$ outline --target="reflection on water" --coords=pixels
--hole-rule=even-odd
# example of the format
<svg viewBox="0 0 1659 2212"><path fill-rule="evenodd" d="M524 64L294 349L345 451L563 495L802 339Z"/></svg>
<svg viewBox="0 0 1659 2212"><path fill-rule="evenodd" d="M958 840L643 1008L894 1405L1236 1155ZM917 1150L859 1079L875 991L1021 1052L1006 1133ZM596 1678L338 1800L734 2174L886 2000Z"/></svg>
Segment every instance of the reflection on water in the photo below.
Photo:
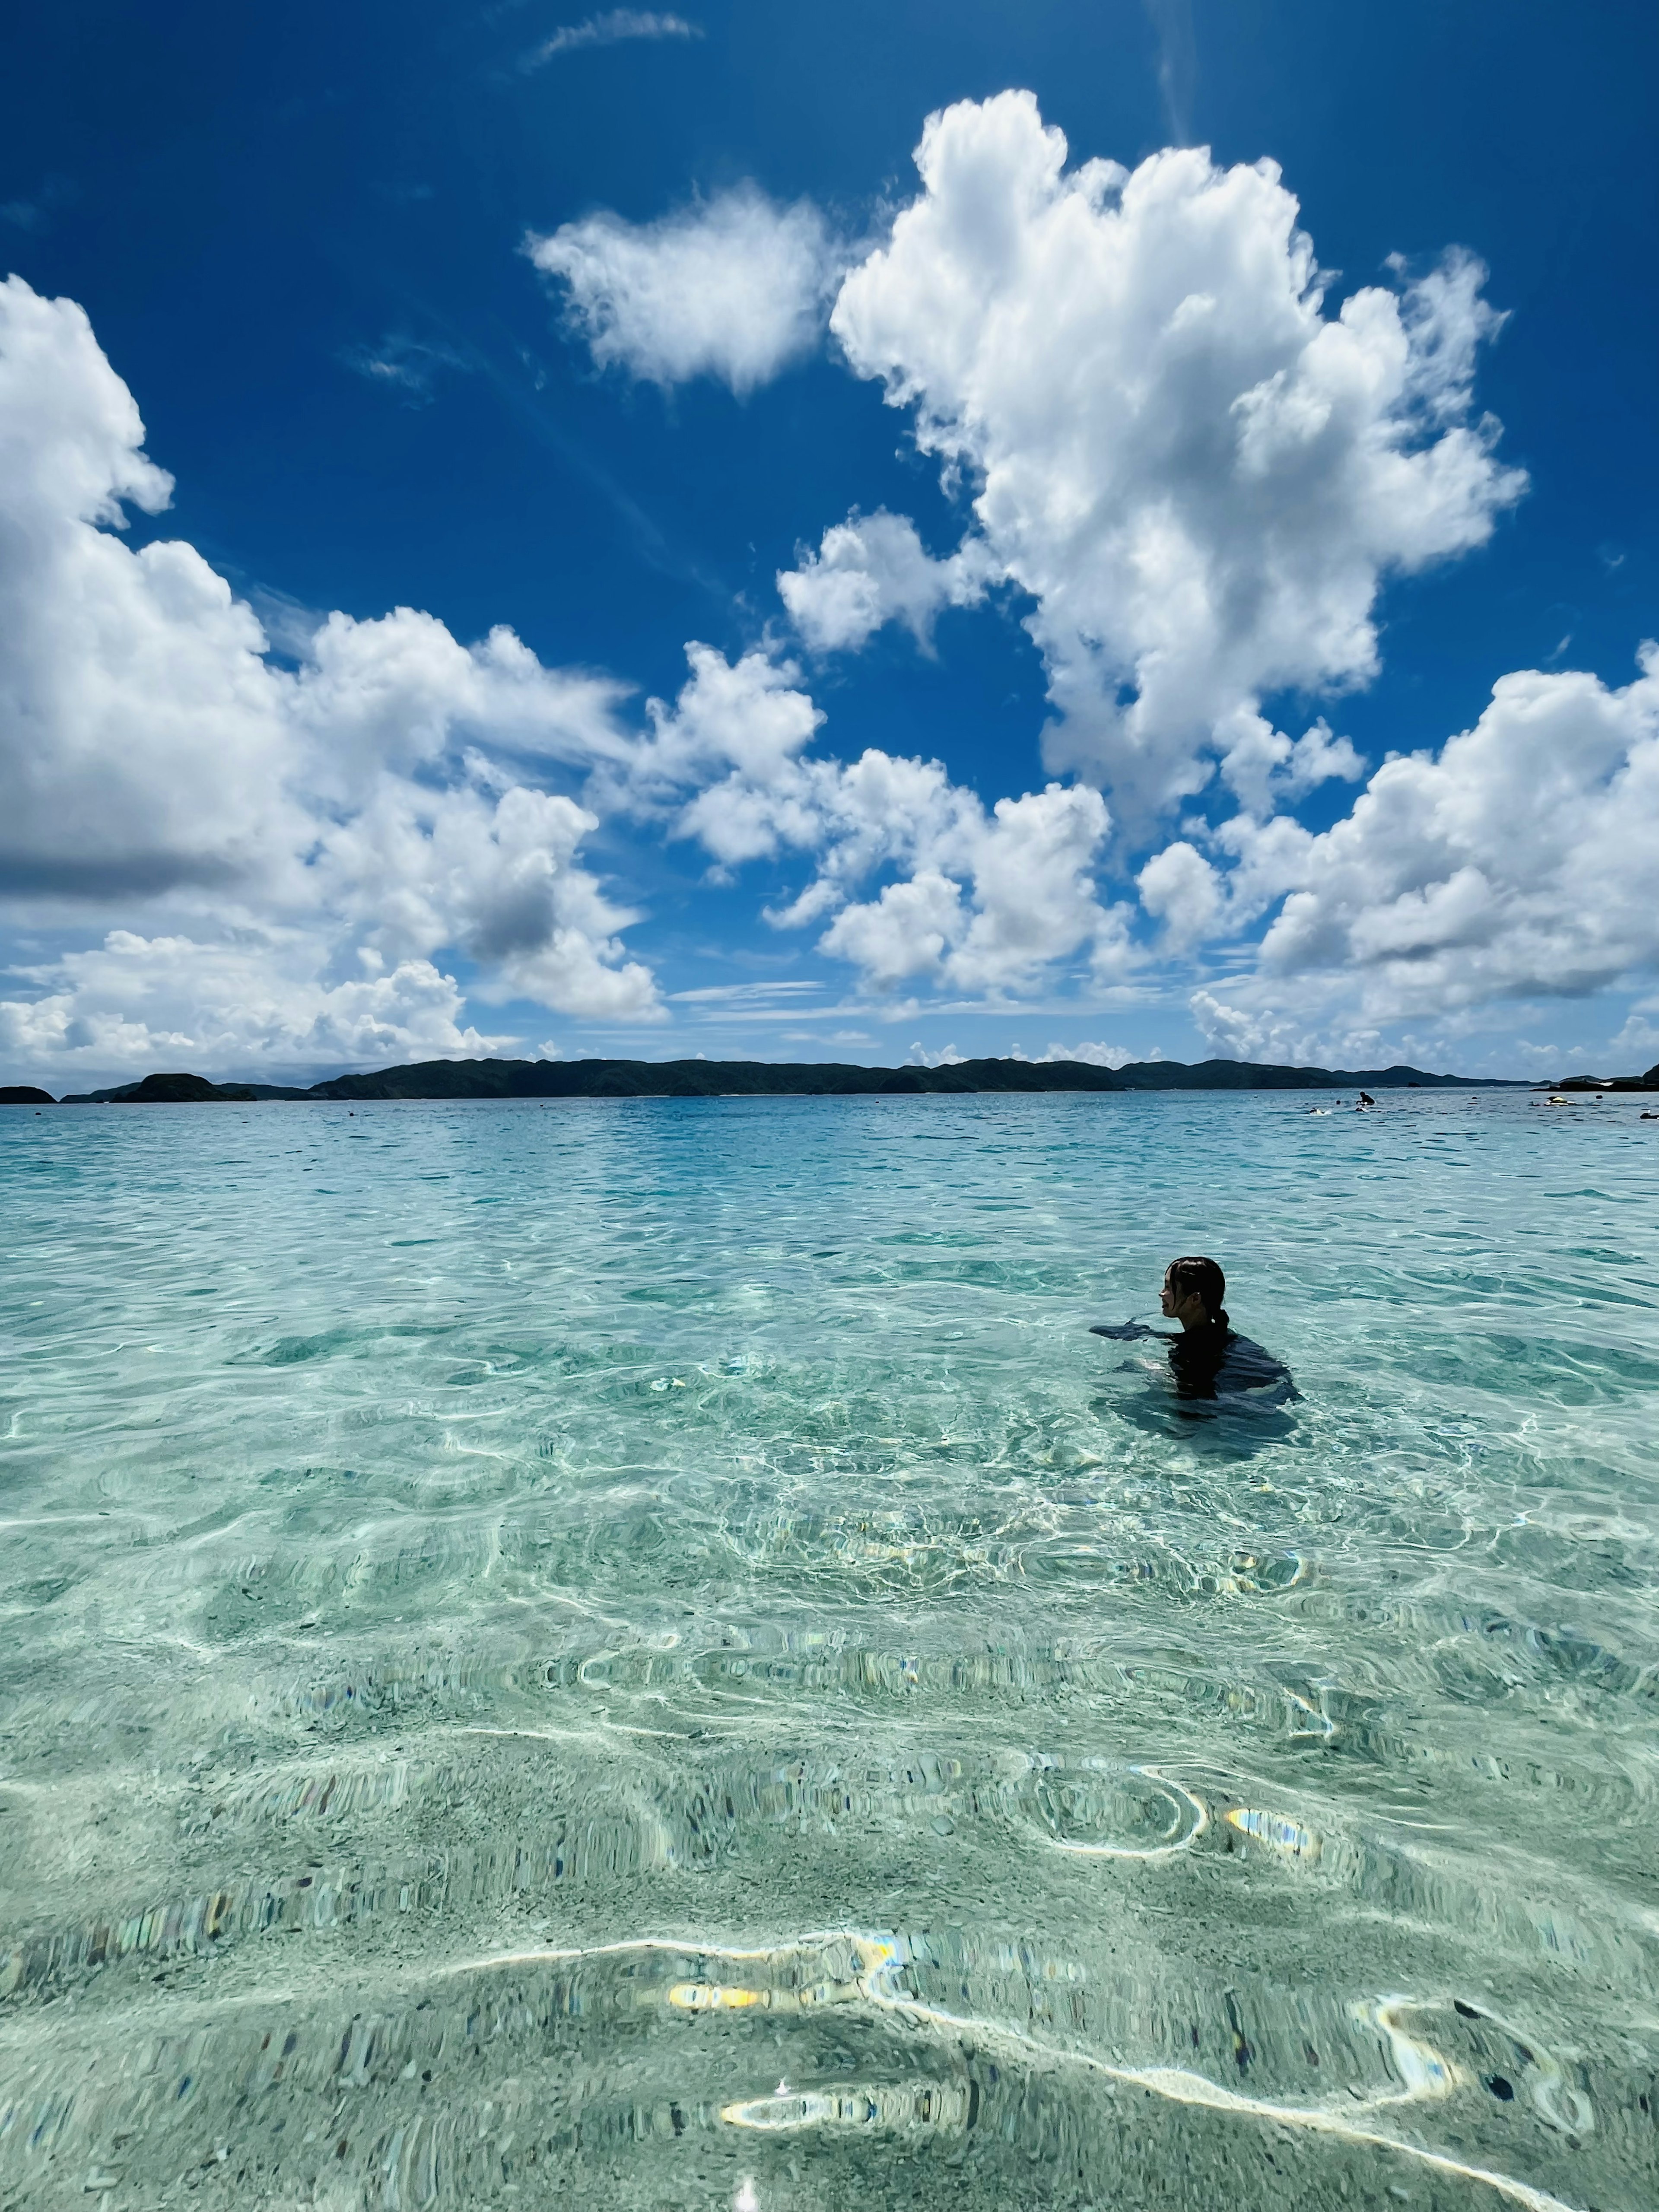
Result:
<svg viewBox="0 0 1659 2212"><path fill-rule="evenodd" d="M1051 2207L1644 2206L1659 2200L1655 1395L1659 1175L1634 1108L1542 1117L1521 1097L1404 1097L1329 1125L1275 1097L1073 1098L119 1110L0 1115L0 1197L18 1259L3 1282L3 1759L0 1790L0 2203L9 2206ZM1222 1257L1238 1323L1291 1362L1302 1404L1182 1421L1161 1377L1085 1328L1149 1309L1164 1260L1190 1249Z"/></svg>

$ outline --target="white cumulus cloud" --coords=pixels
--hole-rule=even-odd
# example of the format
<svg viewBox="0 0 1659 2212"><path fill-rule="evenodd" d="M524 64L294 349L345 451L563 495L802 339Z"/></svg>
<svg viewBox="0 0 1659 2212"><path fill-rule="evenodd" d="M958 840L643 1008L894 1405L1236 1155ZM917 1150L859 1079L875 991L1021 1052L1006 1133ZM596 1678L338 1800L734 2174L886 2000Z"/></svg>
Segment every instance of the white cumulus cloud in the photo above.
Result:
<svg viewBox="0 0 1659 2212"><path fill-rule="evenodd" d="M1163 924L1166 946L1174 952L1187 952L1212 933L1225 897L1222 880L1212 866L1188 841L1176 841L1148 860L1136 879L1144 908Z"/></svg>
<svg viewBox="0 0 1659 2212"><path fill-rule="evenodd" d="M1584 994L1659 960L1659 902L1653 894L1659 842L1659 651L1646 647L1638 679L1613 690L1589 673L1522 672L1500 679L1480 721L1439 750L1390 761L1376 771L1349 817L1310 842L1297 866L1297 884L1262 944L1263 967L1282 975L1334 965L1361 975L1372 1013L1380 1017L1435 1011L1501 994Z"/></svg>
<svg viewBox="0 0 1659 2212"><path fill-rule="evenodd" d="M16 1050L73 1038L83 1017L107 1042L196 1039L204 1066L243 1032L216 1024L216 978L264 964L281 981L270 1014L246 1031L248 1052L347 1051L354 1036L464 1045L456 985L429 965L433 954L458 951L480 963L486 994L517 993L570 1014L647 1019L660 1012L649 971L625 957L617 933L635 918L611 906L577 854L596 817L523 779L526 764L590 769L635 742L617 718L624 687L585 672L548 670L505 628L468 647L432 617L405 609L367 623L336 612L303 639L297 670L272 661L258 618L189 544L160 541L134 550L118 536L128 502L154 515L167 506L172 481L144 456L139 413L75 302L44 299L17 277L0 287L0 898L24 919L101 915L123 921L133 901L167 902L173 923L143 937L125 927L52 970L27 975L40 998L11 1001L7 1033ZM112 1029L108 1008L121 988L149 1003L170 960L181 978L164 1021ZM176 1011L197 985L207 994L199 1024ZM380 964L362 981L359 950Z"/></svg>
<svg viewBox="0 0 1659 2212"><path fill-rule="evenodd" d="M1085 951L1096 973L1116 973L1130 960L1126 914L1098 902L1093 868L1110 823L1104 800L1090 786L1058 784L986 807L975 792L953 782L942 764L868 748L852 763L807 753L824 717L799 685L799 670L757 651L732 664L704 645L687 647L693 673L675 702L651 702L653 733L629 770L634 803L669 820L674 834L696 839L722 867L795 851L812 857L816 872L800 893L767 916L780 928L807 927L830 919L818 943L880 992L912 981L999 996L1028 988L1054 966ZM867 896L872 878L892 877Z"/></svg>
<svg viewBox="0 0 1659 2212"><path fill-rule="evenodd" d="M265 866L272 842L292 845L303 836L302 818L284 790L283 680L260 658L264 639L253 616L190 545L162 542L133 553L113 532L125 526L124 501L155 514L169 504L173 481L142 453L143 426L130 392L109 368L79 307L42 298L14 276L0 289L0 889L16 892L155 891L177 883L220 884Z"/></svg>
<svg viewBox="0 0 1659 2212"><path fill-rule="evenodd" d="M1049 764L1098 780L1121 811L1142 817L1202 787L1236 723L1274 690L1364 683L1377 665L1375 602L1382 580L1480 545L1526 481L1492 457L1496 426L1472 411L1474 358L1501 319L1482 300L1480 264L1455 252L1421 279L1361 288L1327 314L1328 283L1273 163L1219 168L1203 149L1164 150L1131 172L1104 160L1066 170L1067 146L1028 93L1012 92L931 116L916 155L923 191L841 288L830 325L855 372L883 381L889 403L913 410L917 442L975 489L973 508L990 562L1035 599L1028 626L1043 654L1058 719L1047 735Z"/></svg>
<svg viewBox="0 0 1659 2212"><path fill-rule="evenodd" d="M1322 718L1294 741L1261 715L1241 711L1218 726L1217 737L1224 746L1220 775L1247 813L1258 817L1270 813L1279 800L1294 800L1328 781L1358 781L1364 773L1364 762L1346 738L1335 736Z"/></svg>
<svg viewBox="0 0 1659 2212"><path fill-rule="evenodd" d="M1037 1059L1043 1063L1072 1060L1114 1071L1120 1069L1141 1057L1155 1060L1163 1057L1156 1049L1141 1056L1131 1048L1099 1041L1090 1041L1067 1046L1051 1044Z"/></svg>
<svg viewBox="0 0 1659 2212"><path fill-rule="evenodd" d="M866 518L854 511L846 521L825 531L818 552L802 551L796 569L779 573L776 584L795 627L808 647L818 653L858 648L884 623L896 620L908 628L924 649L930 645L934 619L945 607L974 605L982 598L994 572L984 546L971 538L946 559L934 559L926 552L912 520L879 510Z"/></svg>
<svg viewBox="0 0 1659 2212"><path fill-rule="evenodd" d="M806 202L780 207L753 185L744 185L649 223L636 226L606 210L525 240L533 265L562 287L567 319L600 368L618 368L638 380L669 386L703 375L726 382L740 397L769 380L819 343L830 296L844 260L820 211Z"/></svg>
<svg viewBox="0 0 1659 2212"><path fill-rule="evenodd" d="M1042 792L1000 799L988 813L970 799L946 834L918 840L917 864L912 876L885 886L876 898L842 906L822 939L824 951L853 962L878 990L918 979L995 998L1029 988L1051 968L1089 946L1099 970L1116 969L1127 957L1123 916L1101 908L1092 872L1110 819L1098 794L1088 787L1051 784Z"/></svg>
<svg viewBox="0 0 1659 2212"><path fill-rule="evenodd" d="M327 948L301 928L245 927L213 941L112 930L100 945L20 972L33 997L0 999L0 1046L21 1062L52 1069L68 1085L82 1069L94 1080L114 1069L149 1071L161 1066L234 1072L279 1082L287 1070L332 1064L483 1054L508 1040L482 1034L465 1020L463 996L454 981L425 960L405 961L389 971L372 954L343 981L324 981Z"/></svg>
<svg viewBox="0 0 1659 2212"><path fill-rule="evenodd" d="M1310 1008L1304 1012L1247 1003L1236 993L1224 1000L1206 988L1194 991L1188 1004L1196 1027L1214 1054L1258 1063L1282 1066L1364 1064L1376 1058L1379 1033L1319 1026L1319 1014Z"/></svg>
<svg viewBox="0 0 1659 2212"><path fill-rule="evenodd" d="M1282 899L1250 975L1206 992L1196 1009L1214 1036L1285 1044L1318 1022L1336 1022L1359 1039L1400 1020L1438 1019L1509 1000L1583 996L1651 975L1659 959L1655 854L1659 852L1659 648L1647 646L1635 681L1613 689L1589 672L1526 671L1501 678L1480 721L1439 748L1390 759L1374 773L1348 815L1316 836L1281 816L1262 823L1241 816L1220 834L1233 859L1227 881L1235 911L1263 913Z"/></svg>
<svg viewBox="0 0 1659 2212"><path fill-rule="evenodd" d="M317 866L334 909L353 924L360 943L398 960L447 948L461 950L487 971L478 992L486 998L523 996L565 1014L606 1018L651 1018L658 1009L654 980L644 964L627 960L617 933L639 917L607 902L595 878L575 861L581 840L599 828L599 817L568 798L515 785L468 784L434 793L410 781L386 777L352 820L326 833Z"/></svg>

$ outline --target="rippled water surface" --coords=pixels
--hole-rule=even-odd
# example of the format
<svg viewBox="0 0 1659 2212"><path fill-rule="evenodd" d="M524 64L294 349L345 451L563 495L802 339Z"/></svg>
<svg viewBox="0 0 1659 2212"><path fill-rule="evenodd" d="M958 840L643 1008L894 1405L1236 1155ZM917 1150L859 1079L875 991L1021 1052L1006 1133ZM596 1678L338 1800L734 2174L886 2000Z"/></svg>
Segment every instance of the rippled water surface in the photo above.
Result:
<svg viewBox="0 0 1659 2212"><path fill-rule="evenodd" d="M1569 2207L1637 2212L1659 2203L1658 1128L1632 1099L1551 1110L1519 1094L1393 1094L1365 1117L1268 1096L94 1109L0 1113L3 1553L0 1556L0 2205L842 2207ZM1194 1249L1223 1260L1235 1322L1291 1362L1304 1398L1287 1413L1183 1420L1144 1346L1090 1337L1090 1321L1152 1315L1164 1261Z"/></svg>

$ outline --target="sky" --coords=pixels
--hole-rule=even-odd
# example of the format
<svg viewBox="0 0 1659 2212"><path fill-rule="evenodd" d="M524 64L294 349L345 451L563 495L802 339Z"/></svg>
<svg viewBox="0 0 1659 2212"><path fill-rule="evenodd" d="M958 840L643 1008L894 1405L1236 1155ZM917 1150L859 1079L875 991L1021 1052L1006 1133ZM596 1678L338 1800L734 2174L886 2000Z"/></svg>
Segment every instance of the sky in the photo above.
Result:
<svg viewBox="0 0 1659 2212"><path fill-rule="evenodd" d="M14 27L0 100L0 1079L78 1090L166 1067L273 1082L472 1054L930 1061L981 1054L1416 1065L1486 1075L1636 1072L1659 1060L1659 14L1468 0L1037 0L604 9L380 0L264 11L64 0Z"/></svg>

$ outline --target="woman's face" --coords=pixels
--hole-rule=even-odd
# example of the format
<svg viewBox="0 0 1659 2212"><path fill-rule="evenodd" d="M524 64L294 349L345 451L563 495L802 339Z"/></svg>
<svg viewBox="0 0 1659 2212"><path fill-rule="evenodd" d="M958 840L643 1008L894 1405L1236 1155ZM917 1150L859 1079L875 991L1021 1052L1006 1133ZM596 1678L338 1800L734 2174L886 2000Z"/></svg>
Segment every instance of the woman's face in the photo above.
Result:
<svg viewBox="0 0 1659 2212"><path fill-rule="evenodd" d="M1166 1269L1160 1291L1160 1307L1164 1318L1180 1321L1185 1328L1197 1326L1209 1318L1201 1297L1196 1291L1182 1291L1174 1282L1173 1268Z"/></svg>

